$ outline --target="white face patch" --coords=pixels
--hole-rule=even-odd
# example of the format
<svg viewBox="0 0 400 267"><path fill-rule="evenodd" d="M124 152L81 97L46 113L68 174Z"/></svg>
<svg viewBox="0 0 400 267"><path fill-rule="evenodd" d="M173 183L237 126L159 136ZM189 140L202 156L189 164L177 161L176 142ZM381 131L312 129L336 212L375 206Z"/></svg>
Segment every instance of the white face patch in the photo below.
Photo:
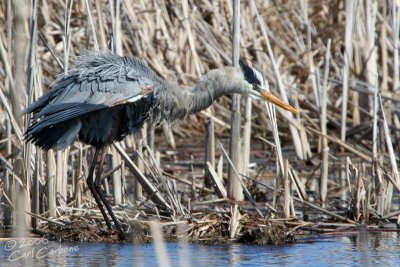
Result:
<svg viewBox="0 0 400 267"><path fill-rule="evenodd" d="M260 83L260 87L263 88L264 88L264 78L261 72L254 68L251 68L254 74L254 75L256 78Z"/></svg>

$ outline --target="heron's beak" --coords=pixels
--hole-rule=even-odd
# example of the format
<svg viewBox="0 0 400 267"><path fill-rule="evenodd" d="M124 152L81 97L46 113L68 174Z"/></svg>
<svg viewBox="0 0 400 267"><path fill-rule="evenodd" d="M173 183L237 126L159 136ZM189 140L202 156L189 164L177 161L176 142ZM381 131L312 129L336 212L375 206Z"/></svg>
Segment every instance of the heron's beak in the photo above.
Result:
<svg viewBox="0 0 400 267"><path fill-rule="evenodd" d="M273 104L279 107L291 112L298 115L299 111L290 105L286 103L280 99L269 92L263 89L260 89L259 93L260 93L261 98L268 101Z"/></svg>

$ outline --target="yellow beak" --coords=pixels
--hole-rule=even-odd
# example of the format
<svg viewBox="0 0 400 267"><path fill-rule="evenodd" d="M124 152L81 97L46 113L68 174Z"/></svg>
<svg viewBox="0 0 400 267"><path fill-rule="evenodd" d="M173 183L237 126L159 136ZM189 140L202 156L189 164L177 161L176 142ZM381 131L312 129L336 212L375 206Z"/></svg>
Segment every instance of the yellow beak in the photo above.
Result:
<svg viewBox="0 0 400 267"><path fill-rule="evenodd" d="M269 92L263 89L262 88L259 92L262 97L262 98L279 107L289 111L295 114L298 114L299 112L299 111L290 105L286 103L280 99Z"/></svg>

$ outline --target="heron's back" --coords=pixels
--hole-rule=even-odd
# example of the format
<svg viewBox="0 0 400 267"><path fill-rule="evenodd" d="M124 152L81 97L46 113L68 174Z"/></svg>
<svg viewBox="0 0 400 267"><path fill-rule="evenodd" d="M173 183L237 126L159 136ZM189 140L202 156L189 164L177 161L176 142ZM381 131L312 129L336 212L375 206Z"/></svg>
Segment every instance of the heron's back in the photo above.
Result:
<svg viewBox="0 0 400 267"><path fill-rule="evenodd" d="M126 135L138 131L148 117L148 113L154 104L154 90L162 81L144 62L136 58L122 57L108 53L85 54L78 66L59 79L51 90L26 109L26 113L34 113L25 135L27 140L31 141L36 145L47 150L54 147L63 148L68 147L77 135L81 141L99 147L123 139Z"/></svg>

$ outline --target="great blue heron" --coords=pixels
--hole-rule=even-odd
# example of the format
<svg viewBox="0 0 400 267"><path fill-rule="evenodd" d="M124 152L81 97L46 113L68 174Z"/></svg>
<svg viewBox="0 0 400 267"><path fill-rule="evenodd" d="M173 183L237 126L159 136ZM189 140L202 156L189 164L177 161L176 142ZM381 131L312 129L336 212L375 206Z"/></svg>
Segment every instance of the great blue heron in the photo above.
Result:
<svg viewBox="0 0 400 267"><path fill-rule="evenodd" d="M200 111L210 106L215 100L224 95L235 93L251 96L258 99L267 100L287 110L296 113L296 109L280 100L262 88L263 82L261 73L240 61L241 70L233 67L228 67L212 70L200 78L197 84L190 90L183 89L177 83L161 79L144 61L138 58L123 57L109 53L87 53L79 58L77 66L58 79L51 90L45 94L27 108L24 113L33 113L29 126L25 134L25 138L44 150L55 148L60 149L68 147L77 135L79 140L96 148L93 160L89 169L87 184L97 203L108 227L111 231L112 226L103 206L107 209L118 231L122 234L122 229L101 189L100 180L107 146L114 142L122 140L127 135L138 132L148 118L152 124L165 120L170 122ZM95 180L93 181L95 166L99 158L99 164Z"/></svg>

